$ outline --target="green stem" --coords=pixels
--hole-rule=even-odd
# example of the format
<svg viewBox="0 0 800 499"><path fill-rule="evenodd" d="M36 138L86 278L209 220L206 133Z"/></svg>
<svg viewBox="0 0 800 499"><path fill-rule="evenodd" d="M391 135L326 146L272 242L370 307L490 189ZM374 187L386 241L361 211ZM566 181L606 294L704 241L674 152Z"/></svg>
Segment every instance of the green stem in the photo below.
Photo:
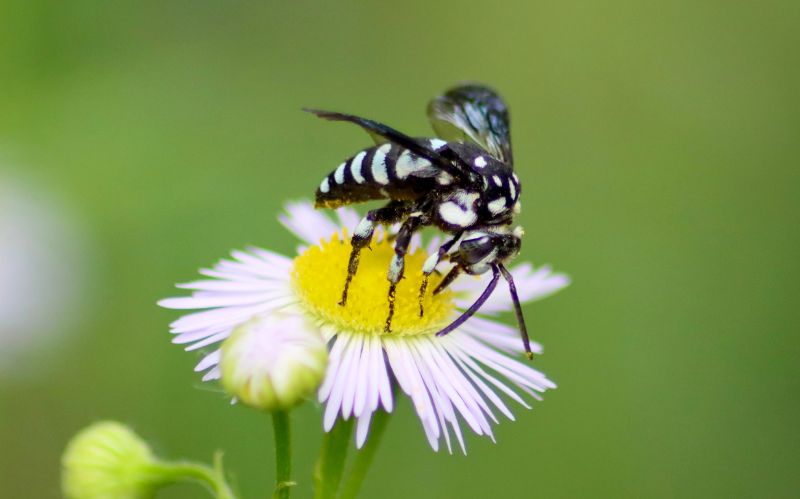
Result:
<svg viewBox="0 0 800 499"><path fill-rule="evenodd" d="M314 499L334 499L341 481L355 418L346 421L339 419L331 430L325 435L315 468L314 473L315 492Z"/></svg>
<svg viewBox="0 0 800 499"><path fill-rule="evenodd" d="M217 452L215 456L215 468L201 464L188 462L158 462L152 465L152 472L154 478L154 482L163 485L180 481L194 481L202 484L216 495L217 499L236 499L225 479L222 464L222 452Z"/></svg>
<svg viewBox="0 0 800 499"><path fill-rule="evenodd" d="M364 479L371 465L382 436L391 414L381 410L375 412L373 418L367 442L362 449L358 451L354 465L346 482L342 493L339 499L354 499L358 494L360 490Z"/></svg>
<svg viewBox="0 0 800 499"><path fill-rule="evenodd" d="M281 499L289 499L291 489L289 485L291 473L291 451L290 424L289 413L284 411L276 411L272 413L276 455L276 487L274 497Z"/></svg>

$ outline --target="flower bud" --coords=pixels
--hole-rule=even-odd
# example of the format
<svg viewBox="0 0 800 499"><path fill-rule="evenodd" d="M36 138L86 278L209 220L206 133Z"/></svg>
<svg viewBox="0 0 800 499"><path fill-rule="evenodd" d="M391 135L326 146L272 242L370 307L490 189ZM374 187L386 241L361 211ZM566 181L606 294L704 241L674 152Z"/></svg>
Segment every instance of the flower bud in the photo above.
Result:
<svg viewBox="0 0 800 499"><path fill-rule="evenodd" d="M328 356L327 346L317 329L302 316L277 312L264 316L258 316L234 329L231 335L223 344L220 364L222 385L228 393L246 405L266 411L287 410L299 404L314 393L324 378Z"/></svg>
<svg viewBox="0 0 800 499"><path fill-rule="evenodd" d="M153 497L155 493L155 485L149 470L155 460L148 445L126 426L116 422L107 421L95 423L79 432L69 443L62 458L62 490L67 499L144 499Z"/></svg>

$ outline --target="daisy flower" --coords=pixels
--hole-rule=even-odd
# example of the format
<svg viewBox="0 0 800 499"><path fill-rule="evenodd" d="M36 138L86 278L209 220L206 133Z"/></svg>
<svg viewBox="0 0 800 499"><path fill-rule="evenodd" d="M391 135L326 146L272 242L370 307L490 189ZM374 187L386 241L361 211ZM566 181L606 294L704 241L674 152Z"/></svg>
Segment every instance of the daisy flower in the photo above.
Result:
<svg viewBox="0 0 800 499"><path fill-rule="evenodd" d="M335 221L313 208L310 202L289 203L279 221L304 242L294 259L256 248L232 252L233 260L221 260L214 268L199 271L210 279L177 286L194 291L191 297L162 299L158 305L174 309L208 309L182 317L170 325L174 343L187 344L186 350L194 350L216 344L228 337L233 329L254 317L280 311L305 314L317 326L330 350L326 374L317 394L320 402L325 404L323 426L329 432L338 418L356 417L356 445L360 448L366 440L372 415L381 405L388 413L394 409L393 382L411 399L431 447L437 451L442 437L452 453L451 432L464 452L465 445L459 418L475 433L493 438L491 423L498 423L497 411L513 421L514 417L500 394L530 409L523 395L541 399L539 393L556 386L546 376L518 358L524 349L517 330L490 318L513 307L508 287L500 285L476 315L448 335L437 338L434 334L449 324L479 297L491 277L462 276L443 292L434 296L429 291L424 298L425 317L419 317L418 295L422 278L422 266L429 255L437 250L441 240L436 236L423 247L421 235L415 234L406 258L405 278L397 285L393 331L384 334L388 289L387 270L394 251L389 237L377 233L370 250L362 251L359 269L351 284L347 305L338 306L351 248L347 234L352 234L361 217L348 207L337 209ZM567 286L567 276L552 273L549 267L535 268L524 262L511 269L521 302L536 300ZM204 381L220 378L220 349L207 353L194 370L205 371ZM434 289L446 273L449 262L440 263L441 274L433 273L428 289ZM541 346L531 341L532 352L541 353Z"/></svg>

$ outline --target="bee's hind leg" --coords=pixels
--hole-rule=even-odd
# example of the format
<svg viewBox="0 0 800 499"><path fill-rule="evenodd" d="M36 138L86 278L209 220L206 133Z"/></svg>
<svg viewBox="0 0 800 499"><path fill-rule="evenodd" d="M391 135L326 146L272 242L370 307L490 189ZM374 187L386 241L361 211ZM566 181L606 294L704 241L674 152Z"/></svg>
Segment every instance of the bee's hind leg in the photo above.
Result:
<svg viewBox="0 0 800 499"><path fill-rule="evenodd" d="M387 205L381 208L369 211L367 215L359 222L351 239L352 248L348 265L348 273L346 278L341 300L338 304L342 306L346 305L349 288L352 280L358 269L360 258L360 252L364 247L368 247L371 241L377 224L390 225L399 221L407 216L411 209L411 203L408 201L390 201Z"/></svg>
<svg viewBox="0 0 800 499"><path fill-rule="evenodd" d="M385 325L384 332L391 332L391 323L393 318L395 307L395 295L396 287L403 275L404 271L404 259L408 249L413 233L424 224L421 217L414 216L406 219L397 235L395 243L395 255L391 261L387 277L390 283L389 296L388 295L389 307L389 313Z"/></svg>

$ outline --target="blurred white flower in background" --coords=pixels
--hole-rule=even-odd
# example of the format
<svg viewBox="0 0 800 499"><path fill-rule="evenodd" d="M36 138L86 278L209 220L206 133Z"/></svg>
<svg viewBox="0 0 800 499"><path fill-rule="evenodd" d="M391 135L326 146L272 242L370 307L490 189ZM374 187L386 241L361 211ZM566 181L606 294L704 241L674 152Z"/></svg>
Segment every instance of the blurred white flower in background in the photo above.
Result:
<svg viewBox="0 0 800 499"><path fill-rule="evenodd" d="M44 375L50 358L62 343L58 339L73 331L87 310L85 301L88 279L89 246L84 232L67 206L28 177L7 169L0 169L0 279L0 378L17 378Z"/></svg>

